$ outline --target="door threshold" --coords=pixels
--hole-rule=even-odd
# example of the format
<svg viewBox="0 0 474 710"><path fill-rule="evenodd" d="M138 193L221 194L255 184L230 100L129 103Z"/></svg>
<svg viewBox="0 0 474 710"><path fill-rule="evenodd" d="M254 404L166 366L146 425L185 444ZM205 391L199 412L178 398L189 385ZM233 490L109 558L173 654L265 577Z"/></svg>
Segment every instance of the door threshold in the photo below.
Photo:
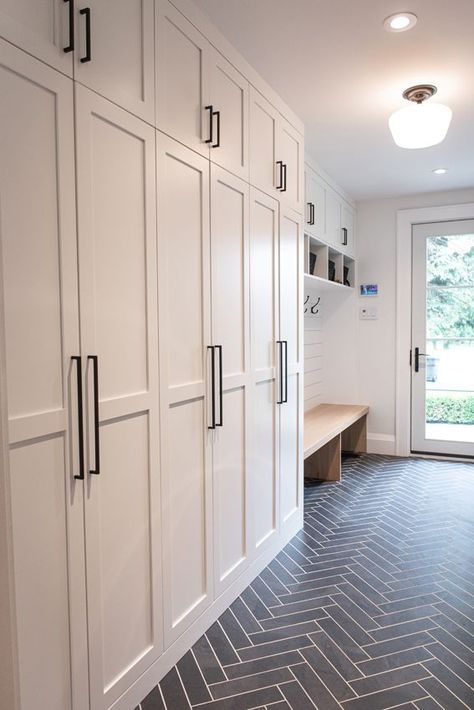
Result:
<svg viewBox="0 0 474 710"><path fill-rule="evenodd" d="M458 456L451 454L434 453L426 452L411 451L410 456L416 458L432 459L437 460L435 459L446 461L454 461L470 463L474 462L474 456Z"/></svg>

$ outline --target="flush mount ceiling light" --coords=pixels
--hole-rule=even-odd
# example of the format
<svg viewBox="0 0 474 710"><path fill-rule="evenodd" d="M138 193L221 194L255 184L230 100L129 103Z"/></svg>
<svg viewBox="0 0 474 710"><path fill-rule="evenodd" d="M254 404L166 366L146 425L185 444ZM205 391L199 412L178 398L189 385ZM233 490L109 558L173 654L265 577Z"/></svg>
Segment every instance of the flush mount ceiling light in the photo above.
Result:
<svg viewBox="0 0 474 710"><path fill-rule="evenodd" d="M396 145L408 149L418 149L432 146L441 143L446 136L452 117L452 110L446 105L435 103L425 103L430 98L438 91L434 85L419 85L410 88L403 92L403 97L413 104L399 110L390 116L389 127Z"/></svg>
<svg viewBox="0 0 474 710"><path fill-rule="evenodd" d="M438 168L433 170L433 173L437 175L443 175L447 173L449 171L445 168Z"/></svg>
<svg viewBox="0 0 474 710"><path fill-rule="evenodd" d="M413 28L417 22L417 16L410 12L403 12L394 14L386 18L383 23L386 30L392 32L403 32Z"/></svg>

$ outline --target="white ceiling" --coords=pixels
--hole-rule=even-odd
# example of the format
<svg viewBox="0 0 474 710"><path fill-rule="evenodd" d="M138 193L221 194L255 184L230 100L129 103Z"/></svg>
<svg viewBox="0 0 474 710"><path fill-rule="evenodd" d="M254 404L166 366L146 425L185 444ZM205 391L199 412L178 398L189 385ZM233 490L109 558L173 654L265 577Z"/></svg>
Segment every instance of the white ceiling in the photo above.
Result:
<svg viewBox="0 0 474 710"><path fill-rule="evenodd" d="M474 186L474 0L196 0L197 4L232 43L306 124L306 148L322 167L356 200ZM446 140L439 146L413 151L396 148L389 132L387 121L391 113L406 104L400 95L406 87L420 83L432 83L438 87L437 101L448 104L453 110L453 119ZM418 15L418 25L409 32L388 34L381 25L385 17L399 11L411 11ZM431 170L441 166L450 169L446 176L435 176Z"/></svg>

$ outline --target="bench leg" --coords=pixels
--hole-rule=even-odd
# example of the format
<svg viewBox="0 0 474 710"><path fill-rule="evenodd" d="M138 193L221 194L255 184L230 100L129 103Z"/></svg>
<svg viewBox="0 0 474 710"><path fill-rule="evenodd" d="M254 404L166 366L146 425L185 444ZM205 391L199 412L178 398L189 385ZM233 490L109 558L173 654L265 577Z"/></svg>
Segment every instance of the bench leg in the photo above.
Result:
<svg viewBox="0 0 474 710"><path fill-rule="evenodd" d="M342 451L357 453L367 453L367 416L364 416L345 430L342 434Z"/></svg>
<svg viewBox="0 0 474 710"><path fill-rule="evenodd" d="M304 471L305 478L315 478L327 481L340 481L341 477L341 436L338 435L317 451L305 460Z"/></svg>

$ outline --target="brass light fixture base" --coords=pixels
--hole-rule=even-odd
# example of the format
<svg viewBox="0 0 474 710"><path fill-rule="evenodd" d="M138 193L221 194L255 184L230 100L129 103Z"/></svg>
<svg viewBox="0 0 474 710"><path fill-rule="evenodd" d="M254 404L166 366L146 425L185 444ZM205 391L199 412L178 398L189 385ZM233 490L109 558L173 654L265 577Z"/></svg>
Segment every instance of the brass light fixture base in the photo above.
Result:
<svg viewBox="0 0 474 710"><path fill-rule="evenodd" d="M437 88L433 85L417 85L406 89L403 93L403 97L407 100L415 102L419 104L430 98L437 92Z"/></svg>

